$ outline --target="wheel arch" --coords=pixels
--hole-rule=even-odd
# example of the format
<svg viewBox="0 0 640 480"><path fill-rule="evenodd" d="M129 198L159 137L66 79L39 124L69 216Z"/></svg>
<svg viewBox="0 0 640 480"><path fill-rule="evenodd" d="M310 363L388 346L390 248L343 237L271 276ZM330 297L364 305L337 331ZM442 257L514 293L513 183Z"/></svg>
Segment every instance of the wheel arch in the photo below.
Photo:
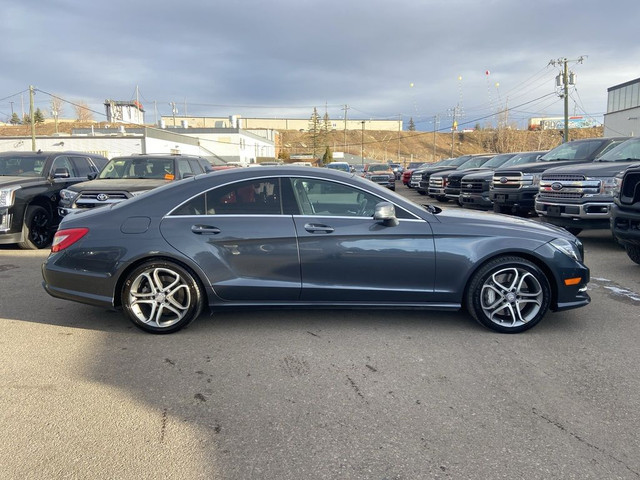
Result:
<svg viewBox="0 0 640 480"><path fill-rule="evenodd" d="M470 285L477 272L488 263L502 257L518 257L529 261L536 265L543 272L549 283L551 298L550 304L552 311L557 304L558 286L556 277L546 263L538 257L527 252L519 251L503 251L484 258L474 266L467 276L462 297L462 301L463 308L466 308L465 301L469 292Z"/></svg>
<svg viewBox="0 0 640 480"><path fill-rule="evenodd" d="M125 269L120 272L118 279L114 287L113 298L113 306L117 308L122 308L121 294L123 286L129 274L141 265L153 261L164 261L174 263L191 273L197 282L204 296L203 300L206 302L206 307L210 306L209 297L210 295L209 290L202 279L207 277L199 268L171 255L164 253L154 255L149 255L138 258L129 264Z"/></svg>

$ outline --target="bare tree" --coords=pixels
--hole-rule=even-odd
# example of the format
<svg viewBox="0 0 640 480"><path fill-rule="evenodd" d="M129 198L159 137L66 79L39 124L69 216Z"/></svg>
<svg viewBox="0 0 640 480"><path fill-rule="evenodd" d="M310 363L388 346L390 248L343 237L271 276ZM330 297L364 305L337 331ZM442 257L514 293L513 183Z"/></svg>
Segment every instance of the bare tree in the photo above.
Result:
<svg viewBox="0 0 640 480"><path fill-rule="evenodd" d="M77 121L82 122L89 122L93 121L93 114L89 108L86 102L80 100L74 107L76 113Z"/></svg>
<svg viewBox="0 0 640 480"><path fill-rule="evenodd" d="M52 117L54 118L58 118L62 116L64 108L64 101L60 98L56 96L52 96L51 99L51 107Z"/></svg>

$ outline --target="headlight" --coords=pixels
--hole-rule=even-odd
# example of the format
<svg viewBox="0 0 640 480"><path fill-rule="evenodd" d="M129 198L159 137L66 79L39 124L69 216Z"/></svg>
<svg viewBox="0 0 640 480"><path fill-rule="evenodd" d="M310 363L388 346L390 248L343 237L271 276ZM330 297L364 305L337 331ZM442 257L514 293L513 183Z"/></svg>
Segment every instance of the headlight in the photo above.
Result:
<svg viewBox="0 0 640 480"><path fill-rule="evenodd" d="M622 175L617 175L619 176L614 177L615 186L614 187L613 192L613 196L619 199L622 182Z"/></svg>
<svg viewBox="0 0 640 480"><path fill-rule="evenodd" d="M67 202L72 202L78 194L79 193L68 189L62 189L59 193L61 199Z"/></svg>
<svg viewBox="0 0 640 480"><path fill-rule="evenodd" d="M12 187L8 188L0 189L0 207L9 207L13 205L15 197L15 193L20 187Z"/></svg>
<svg viewBox="0 0 640 480"><path fill-rule="evenodd" d="M614 195L616 186L616 181L615 177L598 177L596 178L589 178L586 180L598 180L600 183L600 187L599 194L603 195L612 196Z"/></svg>
<svg viewBox="0 0 640 480"><path fill-rule="evenodd" d="M551 245L558 250L573 259L580 262L582 261L582 254L579 248L576 244L569 241L561 238L557 238L550 242Z"/></svg>

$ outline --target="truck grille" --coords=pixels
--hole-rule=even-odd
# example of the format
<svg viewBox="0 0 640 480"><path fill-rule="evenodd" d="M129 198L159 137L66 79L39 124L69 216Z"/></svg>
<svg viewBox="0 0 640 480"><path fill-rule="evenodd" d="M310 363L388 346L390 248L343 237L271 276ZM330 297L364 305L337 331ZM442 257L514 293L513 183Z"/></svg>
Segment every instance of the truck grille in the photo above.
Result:
<svg viewBox="0 0 640 480"><path fill-rule="evenodd" d="M461 182L461 193L480 193L484 191L484 190L488 190L488 184L486 189L485 184L482 180L474 180L470 181L465 181Z"/></svg>
<svg viewBox="0 0 640 480"><path fill-rule="evenodd" d="M586 194L598 194L600 191L600 180L587 180L585 176L578 174L549 174L543 176L540 182L539 193L539 199L556 200L563 200L561 199L573 200L582 198Z"/></svg>
<svg viewBox="0 0 640 480"><path fill-rule="evenodd" d="M522 184L522 178L523 176L521 172L505 172L498 175L494 175L493 179L493 183L495 188L508 189L516 189L521 188Z"/></svg>
<svg viewBox="0 0 640 480"><path fill-rule="evenodd" d="M443 177L437 177L433 178L433 177L429 179L429 187L432 188L442 188L444 184L444 180Z"/></svg>
<svg viewBox="0 0 640 480"><path fill-rule="evenodd" d="M129 198L125 193L119 192L106 192L88 193L84 192L79 194L75 201L75 208L80 208L85 209L103 206L115 203L118 203ZM107 198L102 198L103 195Z"/></svg>

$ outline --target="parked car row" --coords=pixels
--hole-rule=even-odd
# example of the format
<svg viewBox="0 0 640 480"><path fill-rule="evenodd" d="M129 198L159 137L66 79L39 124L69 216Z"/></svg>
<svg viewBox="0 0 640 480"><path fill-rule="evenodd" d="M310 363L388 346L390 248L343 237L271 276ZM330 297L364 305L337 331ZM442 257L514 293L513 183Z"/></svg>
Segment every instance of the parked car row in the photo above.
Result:
<svg viewBox="0 0 640 480"><path fill-rule="evenodd" d="M17 244L24 249L42 249L50 245L61 218L72 212L110 205L136 196L172 181L214 171L212 165L202 157L183 155L137 155L118 157L109 160L104 156L79 152L39 152L0 152L0 244Z"/></svg>
<svg viewBox="0 0 640 480"><path fill-rule="evenodd" d="M636 215L640 212L638 176L640 157L640 139L624 137L584 139L567 142L548 152L539 151L489 156L465 156L420 167L413 171L412 183L416 185L416 177L420 178L423 190L425 179L429 177L429 186L426 193L440 202L457 201L462 207L489 210L499 213L522 216L537 215L542 221L564 228L577 236L583 229L610 228L616 241L625 247L630 258L640 264L640 227Z"/></svg>

